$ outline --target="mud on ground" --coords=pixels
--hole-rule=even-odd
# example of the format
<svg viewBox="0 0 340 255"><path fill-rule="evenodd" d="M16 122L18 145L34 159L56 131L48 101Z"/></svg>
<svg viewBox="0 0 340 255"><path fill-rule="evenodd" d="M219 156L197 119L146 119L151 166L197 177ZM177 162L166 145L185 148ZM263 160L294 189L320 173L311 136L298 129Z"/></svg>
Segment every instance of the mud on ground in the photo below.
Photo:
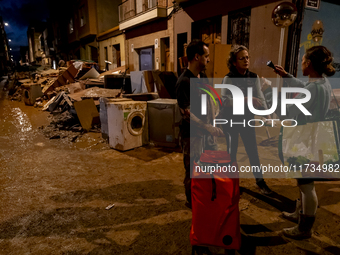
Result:
<svg viewBox="0 0 340 255"><path fill-rule="evenodd" d="M82 133L64 130L59 139L52 139L44 133L44 128L50 124L49 113L43 112L36 108L26 106L21 102L7 100L4 92L0 92L0 199L1 203L0 218L0 254L135 254L191 254L189 235L191 220L191 211L183 205L185 198L182 182L184 175L182 155L179 151L152 147L143 147L123 153L109 148L108 144L102 139L100 133ZM340 254L340 182L317 182L316 187L319 200L319 207L312 239L302 241L293 241L279 236L279 230L295 224L279 217L282 210L292 210L299 191L294 180L266 178L268 184L276 194L272 197L267 197L260 194L256 188L254 178L240 179L241 190L240 209L242 236L242 247L238 254ZM276 146L258 146L262 164L274 163L279 164ZM240 143L238 159L240 166L249 164L244 148ZM258 144L267 139L265 130L258 130ZM223 250L213 249L214 254L223 254ZM276 135L277 130L269 130L272 135ZM104 208L114 204L108 211Z"/></svg>

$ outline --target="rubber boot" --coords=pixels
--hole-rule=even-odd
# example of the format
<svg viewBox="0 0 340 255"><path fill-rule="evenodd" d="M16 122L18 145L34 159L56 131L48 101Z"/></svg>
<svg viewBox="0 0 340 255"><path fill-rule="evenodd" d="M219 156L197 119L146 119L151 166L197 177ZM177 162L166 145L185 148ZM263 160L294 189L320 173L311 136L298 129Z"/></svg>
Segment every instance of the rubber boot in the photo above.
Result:
<svg viewBox="0 0 340 255"><path fill-rule="evenodd" d="M290 228L286 228L282 230L282 234L287 237L298 240L310 238L312 235L312 227L315 221L315 216L308 216L301 213L300 212L299 218L299 222L297 226Z"/></svg>
<svg viewBox="0 0 340 255"><path fill-rule="evenodd" d="M296 208L294 212L292 213L286 212L282 212L282 217L296 223L298 223L299 218L299 214L301 210L301 201L302 200L298 199L296 201Z"/></svg>

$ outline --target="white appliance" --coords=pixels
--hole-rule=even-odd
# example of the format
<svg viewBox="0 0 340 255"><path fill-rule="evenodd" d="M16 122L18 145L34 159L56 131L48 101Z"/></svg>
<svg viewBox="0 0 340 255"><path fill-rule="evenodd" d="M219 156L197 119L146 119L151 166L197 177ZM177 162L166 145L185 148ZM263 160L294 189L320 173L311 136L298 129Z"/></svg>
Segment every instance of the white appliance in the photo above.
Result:
<svg viewBox="0 0 340 255"><path fill-rule="evenodd" d="M109 143L110 147L118 150L123 151L129 150L134 148L142 146L142 138L145 121L145 115L147 107L147 103L143 101L125 101L121 102L109 102L107 105L108 131L109 137Z"/></svg>

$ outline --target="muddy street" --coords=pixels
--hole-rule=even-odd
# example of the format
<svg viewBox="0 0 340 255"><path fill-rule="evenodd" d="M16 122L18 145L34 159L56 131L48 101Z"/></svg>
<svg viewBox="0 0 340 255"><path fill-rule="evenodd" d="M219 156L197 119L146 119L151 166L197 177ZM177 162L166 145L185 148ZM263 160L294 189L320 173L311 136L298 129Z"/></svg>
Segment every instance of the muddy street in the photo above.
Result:
<svg viewBox="0 0 340 255"><path fill-rule="evenodd" d="M150 147L143 147L122 153L112 149L108 145L101 137L101 133L91 132L82 134L70 131L59 133L58 139L53 139L43 131L50 123L51 114L17 101L7 100L7 91L3 91L4 80L0 86L0 197L1 201L0 220L0 254L78 254L191 254L189 235L191 220L191 211L184 205L185 199L183 184L184 171L182 159L182 155L178 150ZM279 231L294 224L279 217L282 210L292 209L299 192L294 179L272 179L265 175L268 184L275 193L272 198L261 195L256 188L254 178L240 179L241 191L240 208L242 235L242 247L238 254L340 254L340 181L318 182L316 186L319 200L319 208L312 238L304 241L293 241L279 236ZM262 164L280 164L277 155L277 147L269 145L265 146L258 145ZM249 165L244 148L240 145L239 164ZM265 130L260 130L258 134L258 143L266 139ZM215 254L224 254L220 249L212 249ZM274 135L276 130L270 130Z"/></svg>

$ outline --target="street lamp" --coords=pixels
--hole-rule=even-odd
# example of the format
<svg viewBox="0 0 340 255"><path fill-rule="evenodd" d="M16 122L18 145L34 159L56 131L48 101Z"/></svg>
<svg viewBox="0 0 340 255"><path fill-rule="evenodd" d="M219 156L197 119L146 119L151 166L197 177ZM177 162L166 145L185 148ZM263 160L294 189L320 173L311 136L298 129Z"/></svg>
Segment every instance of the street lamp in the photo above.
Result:
<svg viewBox="0 0 340 255"><path fill-rule="evenodd" d="M9 42L11 42L11 39L8 39Z"/></svg>
<svg viewBox="0 0 340 255"><path fill-rule="evenodd" d="M6 23L3 24L6 26L10 25L6 22Z"/></svg>
<svg viewBox="0 0 340 255"><path fill-rule="evenodd" d="M12 50L12 48L9 49Z"/></svg>

